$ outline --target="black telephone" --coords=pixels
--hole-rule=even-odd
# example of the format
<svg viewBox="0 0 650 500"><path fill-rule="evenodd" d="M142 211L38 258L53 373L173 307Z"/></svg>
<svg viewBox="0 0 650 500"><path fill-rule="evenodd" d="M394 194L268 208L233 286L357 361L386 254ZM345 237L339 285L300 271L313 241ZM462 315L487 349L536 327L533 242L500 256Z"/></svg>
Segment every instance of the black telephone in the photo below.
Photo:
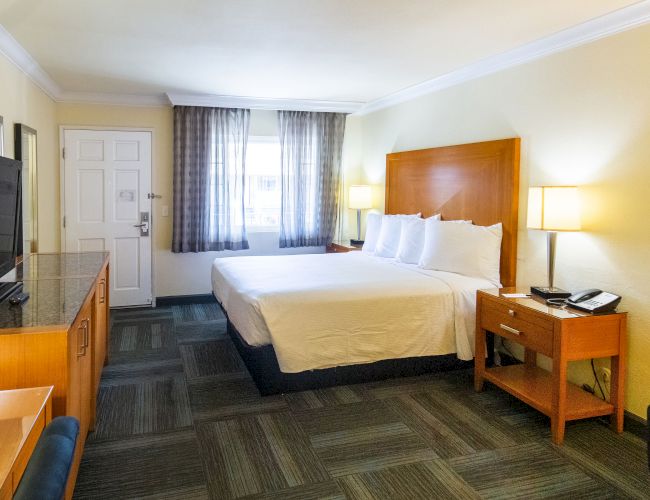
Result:
<svg viewBox="0 0 650 500"><path fill-rule="evenodd" d="M576 293L566 299L567 305L580 310L592 313L600 313L613 311L621 301L621 297L612 293L604 292L598 289L588 289Z"/></svg>

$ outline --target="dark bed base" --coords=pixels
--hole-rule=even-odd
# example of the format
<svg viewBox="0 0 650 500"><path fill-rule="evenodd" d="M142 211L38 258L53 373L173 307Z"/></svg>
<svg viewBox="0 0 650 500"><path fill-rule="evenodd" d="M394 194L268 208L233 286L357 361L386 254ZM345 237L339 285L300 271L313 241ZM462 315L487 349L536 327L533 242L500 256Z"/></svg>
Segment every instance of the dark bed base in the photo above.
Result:
<svg viewBox="0 0 650 500"><path fill-rule="evenodd" d="M261 395L264 396L281 393L301 391L336 386L418 375L470 368L474 365L474 361L460 361L455 354L382 360L377 362L314 370L297 373L285 373L281 372L274 350L271 345L256 347L248 345L228 319L227 331L249 371ZM488 352L492 354L493 350L488 344Z"/></svg>

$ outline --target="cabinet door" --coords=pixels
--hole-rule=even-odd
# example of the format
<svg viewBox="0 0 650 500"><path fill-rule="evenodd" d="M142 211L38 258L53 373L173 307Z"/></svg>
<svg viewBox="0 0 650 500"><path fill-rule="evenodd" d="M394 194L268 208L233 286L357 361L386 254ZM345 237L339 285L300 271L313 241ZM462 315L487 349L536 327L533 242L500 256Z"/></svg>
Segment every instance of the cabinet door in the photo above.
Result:
<svg viewBox="0 0 650 500"><path fill-rule="evenodd" d="M94 405L92 404L93 398L92 355L92 300L79 312L77 319L68 332L69 338L68 360L69 370L67 405L67 415L74 416L80 420L80 439L84 440L89 428L93 414Z"/></svg>
<svg viewBox="0 0 650 500"><path fill-rule="evenodd" d="M81 382L83 366L83 359L85 348L85 338L83 322L83 315L80 313L77 319L68 332L68 373L66 403L66 415L76 417L81 422L82 418L81 401Z"/></svg>
<svg viewBox="0 0 650 500"><path fill-rule="evenodd" d="M108 319L107 315L108 303L108 286L106 268L99 276L95 293L95 310L93 330L93 367L94 393L97 394L102 371L106 361L107 345L107 323Z"/></svg>
<svg viewBox="0 0 650 500"><path fill-rule="evenodd" d="M92 330L91 314L85 315L85 327L88 331L85 333L86 343L86 349L85 353L80 359L80 402L82 418L80 428L81 435L85 438L90 428L94 428L95 402L95 395L92 364L92 344L91 340ZM90 309L86 312L90 313Z"/></svg>

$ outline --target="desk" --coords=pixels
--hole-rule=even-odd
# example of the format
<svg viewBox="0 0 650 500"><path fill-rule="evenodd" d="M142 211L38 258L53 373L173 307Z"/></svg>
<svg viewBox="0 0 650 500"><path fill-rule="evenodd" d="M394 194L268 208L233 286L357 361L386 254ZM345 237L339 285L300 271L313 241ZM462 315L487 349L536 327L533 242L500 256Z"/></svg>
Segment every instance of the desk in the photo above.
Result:
<svg viewBox="0 0 650 500"><path fill-rule="evenodd" d="M0 500L11 499L21 479L30 457L43 430L52 418L52 398L53 386L0 391Z"/></svg>
<svg viewBox="0 0 650 500"><path fill-rule="evenodd" d="M477 295L475 361L475 390L482 390L484 380L488 380L551 418L552 441L556 444L563 443L566 421L610 414L612 429L619 433L623 431L625 360L626 350L626 313L617 313L594 315L571 309L561 309L548 306L541 300L534 298L504 298L503 293L526 292L512 288L478 290ZM611 357L611 378L610 401L606 402L567 382L567 368L569 361ZM525 349L525 360L523 365L485 368L485 339L488 331L522 345ZM537 367L537 352L551 358L553 364L552 373Z"/></svg>

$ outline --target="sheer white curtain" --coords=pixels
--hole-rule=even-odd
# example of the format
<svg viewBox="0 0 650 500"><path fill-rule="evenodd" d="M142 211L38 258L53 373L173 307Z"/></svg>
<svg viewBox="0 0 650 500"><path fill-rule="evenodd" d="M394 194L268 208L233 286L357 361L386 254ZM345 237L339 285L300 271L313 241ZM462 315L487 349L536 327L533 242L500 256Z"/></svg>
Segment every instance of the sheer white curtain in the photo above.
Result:
<svg viewBox="0 0 650 500"><path fill-rule="evenodd" d="M344 114L290 111L278 111L279 134L281 149L282 196L280 234L280 247L324 246L331 242L335 233L340 200L341 160L346 118Z"/></svg>
<svg viewBox="0 0 650 500"><path fill-rule="evenodd" d="M212 108L176 106L174 110L174 215L172 252L199 252L225 250L249 249L246 232L244 206L245 174L245 157L249 127L250 111L246 109Z"/></svg>

